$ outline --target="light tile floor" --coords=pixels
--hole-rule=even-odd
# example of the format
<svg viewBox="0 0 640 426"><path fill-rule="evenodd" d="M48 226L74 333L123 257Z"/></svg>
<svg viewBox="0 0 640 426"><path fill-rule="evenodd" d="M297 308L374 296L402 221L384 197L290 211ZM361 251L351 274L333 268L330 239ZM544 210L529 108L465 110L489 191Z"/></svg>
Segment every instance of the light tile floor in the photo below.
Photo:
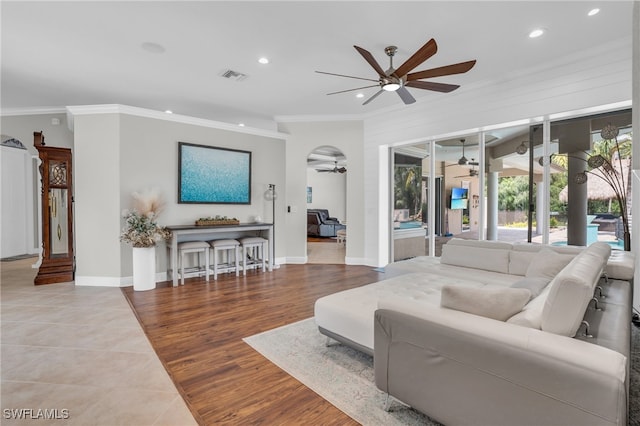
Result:
<svg viewBox="0 0 640 426"><path fill-rule="evenodd" d="M345 264L346 247L345 244L338 243L333 240L330 242L307 242L307 261L311 264Z"/></svg>
<svg viewBox="0 0 640 426"><path fill-rule="evenodd" d="M192 425L197 424L156 355L120 289L100 287L77 287L71 283L33 286L36 270L31 268L34 258L1 263L0 298L0 332L1 405L0 424L5 425L53 424L66 425ZM49 410L48 414L64 419L48 421L36 417L43 414L37 410Z"/></svg>

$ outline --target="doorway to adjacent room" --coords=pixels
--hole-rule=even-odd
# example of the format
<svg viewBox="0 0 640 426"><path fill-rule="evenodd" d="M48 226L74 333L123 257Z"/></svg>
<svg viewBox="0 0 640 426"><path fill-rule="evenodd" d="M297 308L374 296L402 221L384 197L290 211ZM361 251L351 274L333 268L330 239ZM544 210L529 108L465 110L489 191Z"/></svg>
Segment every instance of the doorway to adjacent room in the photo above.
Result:
<svg viewBox="0 0 640 426"><path fill-rule="evenodd" d="M321 146L314 149L307 158L307 187L306 191L307 211L307 263L344 264L348 239L346 235L347 230L346 217L346 186L348 174L346 156L337 148L330 146Z"/></svg>

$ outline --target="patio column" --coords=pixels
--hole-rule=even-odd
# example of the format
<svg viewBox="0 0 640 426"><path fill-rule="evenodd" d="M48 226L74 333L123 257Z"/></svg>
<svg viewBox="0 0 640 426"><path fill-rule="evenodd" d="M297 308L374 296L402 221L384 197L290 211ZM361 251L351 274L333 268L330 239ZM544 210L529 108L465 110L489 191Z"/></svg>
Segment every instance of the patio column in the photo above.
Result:
<svg viewBox="0 0 640 426"><path fill-rule="evenodd" d="M487 204L486 208L487 216L487 229L486 240L498 240L498 182L499 172L487 172Z"/></svg>
<svg viewBox="0 0 640 426"><path fill-rule="evenodd" d="M544 216L543 211L544 199L546 190L546 186L542 179L538 179L536 183L536 225L535 234L539 235L543 234L548 218Z"/></svg>
<svg viewBox="0 0 640 426"><path fill-rule="evenodd" d="M587 242L587 184L578 184L573 181L575 175L585 170L587 156L585 152L579 151L568 153L568 191L567 214L568 221L567 230L567 245L574 245L585 246Z"/></svg>

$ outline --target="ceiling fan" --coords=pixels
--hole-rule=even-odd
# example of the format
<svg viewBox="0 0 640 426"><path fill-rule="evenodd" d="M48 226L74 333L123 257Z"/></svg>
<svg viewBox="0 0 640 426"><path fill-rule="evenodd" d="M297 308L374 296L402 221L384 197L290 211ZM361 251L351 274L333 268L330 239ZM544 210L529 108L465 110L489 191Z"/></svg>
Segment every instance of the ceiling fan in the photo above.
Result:
<svg viewBox="0 0 640 426"><path fill-rule="evenodd" d="M334 168L332 169L316 169L317 172L322 173L344 173L348 170L344 167L340 167L340 169L337 165L337 161L335 161Z"/></svg>
<svg viewBox="0 0 640 426"><path fill-rule="evenodd" d="M473 159L473 157L470 162L465 156L465 139L460 139L460 141L462 145L462 156L458 159L456 164L452 164L448 166L447 167L455 165L463 166L467 165L476 166L480 164Z"/></svg>
<svg viewBox="0 0 640 426"><path fill-rule="evenodd" d="M476 162L470 170L469 168L469 173L465 175L455 176L453 177L456 178L471 177L475 177L479 175L479 172L476 168L475 170L475 165L477 165L477 163ZM472 162L468 163L471 164L471 163Z"/></svg>
<svg viewBox="0 0 640 426"><path fill-rule="evenodd" d="M463 73L468 71L475 65L476 60L467 61L417 72L410 72L415 68L434 55L437 51L437 45L434 39L430 40L418 50L397 69L393 65L393 57L397 51L397 46L389 46L385 48L385 53L390 59L390 66L388 70L383 70L370 52L358 46L353 46L378 74L378 79L365 78L319 71L315 71L318 73L350 78L371 81L377 83L372 85L329 93L330 95L380 86L380 90L364 102L364 106L385 91L395 91L405 104L413 104L416 100L406 88L410 87L447 93L457 89L459 85L422 81L424 79Z"/></svg>

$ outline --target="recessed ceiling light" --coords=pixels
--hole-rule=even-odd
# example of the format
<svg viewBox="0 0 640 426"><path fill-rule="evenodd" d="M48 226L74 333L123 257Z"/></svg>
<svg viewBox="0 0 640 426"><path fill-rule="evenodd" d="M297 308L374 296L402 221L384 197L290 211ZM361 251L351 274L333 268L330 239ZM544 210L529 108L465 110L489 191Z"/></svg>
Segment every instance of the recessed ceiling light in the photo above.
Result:
<svg viewBox="0 0 640 426"><path fill-rule="evenodd" d="M154 53L159 54L164 53L166 49L161 45L157 43L149 42L143 42L141 46L143 50L145 50L151 53Z"/></svg>
<svg viewBox="0 0 640 426"><path fill-rule="evenodd" d="M238 126L241 127L245 127L245 124L243 123L239 123Z"/></svg>
<svg viewBox="0 0 640 426"><path fill-rule="evenodd" d="M165 113L170 114L174 113L173 112L172 110L165 110Z"/></svg>
<svg viewBox="0 0 640 426"><path fill-rule="evenodd" d="M542 29L535 29L529 33L529 37L531 38L535 38L539 37L544 34L544 30Z"/></svg>
<svg viewBox="0 0 640 426"><path fill-rule="evenodd" d="M363 98L364 96L364 94L363 93L359 93L355 96L358 98Z"/></svg>
<svg viewBox="0 0 640 426"><path fill-rule="evenodd" d="M591 9L588 13L588 16L593 16L599 13L600 11L600 9L598 8L593 8L595 9Z"/></svg>
<svg viewBox="0 0 640 426"><path fill-rule="evenodd" d="M265 57L262 57L258 59L258 62L261 64L267 64L269 63L269 59Z"/></svg>

